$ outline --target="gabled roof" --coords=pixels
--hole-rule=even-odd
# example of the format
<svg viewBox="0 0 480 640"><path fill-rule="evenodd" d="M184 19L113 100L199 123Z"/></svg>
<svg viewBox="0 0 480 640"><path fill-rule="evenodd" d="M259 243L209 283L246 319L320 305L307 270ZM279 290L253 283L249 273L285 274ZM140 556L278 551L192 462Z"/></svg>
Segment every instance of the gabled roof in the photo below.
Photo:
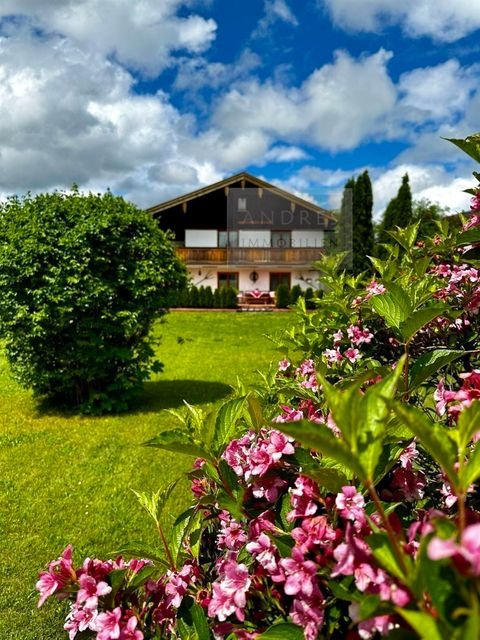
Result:
<svg viewBox="0 0 480 640"><path fill-rule="evenodd" d="M238 182L244 180L255 185L260 188L269 189L277 195L308 209L322 214L327 218L335 220L331 212L315 204L297 196L246 172L242 172L228 178L199 189L184 195L153 206L146 210L150 213L158 213L187 202Z"/></svg>

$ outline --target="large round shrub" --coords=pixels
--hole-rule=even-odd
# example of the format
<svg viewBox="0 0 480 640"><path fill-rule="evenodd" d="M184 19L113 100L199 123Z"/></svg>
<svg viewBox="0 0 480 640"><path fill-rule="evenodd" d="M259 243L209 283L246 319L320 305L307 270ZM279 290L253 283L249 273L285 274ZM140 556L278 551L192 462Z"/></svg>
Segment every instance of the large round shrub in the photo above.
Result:
<svg viewBox="0 0 480 640"><path fill-rule="evenodd" d="M9 362L15 377L24 386L32 389L36 395L87 411L99 412L126 409L150 372L160 370L161 366L154 358L150 335L153 321L162 314L172 301L175 290L184 285L186 272L175 256L170 239L147 213L111 193L82 195L75 188L72 193L57 192L9 199L0 206L0 328Z"/></svg>

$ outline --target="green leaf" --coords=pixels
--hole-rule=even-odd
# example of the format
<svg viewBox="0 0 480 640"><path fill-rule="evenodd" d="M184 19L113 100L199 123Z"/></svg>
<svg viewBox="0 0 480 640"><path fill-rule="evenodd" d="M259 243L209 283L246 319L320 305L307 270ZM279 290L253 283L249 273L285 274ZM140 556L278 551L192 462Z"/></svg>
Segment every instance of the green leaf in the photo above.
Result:
<svg viewBox="0 0 480 640"><path fill-rule="evenodd" d="M238 434L238 421L244 414L246 402L245 396L233 399L223 404L219 409L215 423L215 429L212 444L214 452L218 453Z"/></svg>
<svg viewBox="0 0 480 640"><path fill-rule="evenodd" d="M227 511L232 515L234 519L240 522L244 518L243 509L243 502L244 490L243 488L239 490L237 497L233 497L223 492L220 493L217 498L217 502L220 508Z"/></svg>
<svg viewBox="0 0 480 640"><path fill-rule="evenodd" d="M468 352L462 350L440 349L436 349L425 353L416 360L412 365L410 371L410 390L413 390L435 373L436 373L444 366L460 358Z"/></svg>
<svg viewBox="0 0 480 640"><path fill-rule="evenodd" d="M318 453L326 455L345 467L350 470L361 479L365 479L366 475L362 467L356 458L352 455L352 451L346 442L336 437L328 427L320 424L314 424L308 421L301 421L276 425L283 432L293 437L305 447L316 450Z"/></svg>
<svg viewBox="0 0 480 640"><path fill-rule="evenodd" d="M407 227L395 230L388 230L388 234L392 237L407 251L408 251L412 248L416 241L420 222L415 223L407 226Z"/></svg>
<svg viewBox="0 0 480 640"><path fill-rule="evenodd" d="M342 389L340 389L330 384L324 377L319 375L318 377L322 386L322 390L336 425L338 426L346 442L350 445L352 449L356 450L357 446L357 428L359 424L358 416L360 403L362 398L360 391L360 383L354 384Z"/></svg>
<svg viewBox="0 0 480 640"><path fill-rule="evenodd" d="M469 457L467 463L462 468L460 474L460 480L461 488L465 493L473 483L480 478L480 441L477 441L473 450Z"/></svg>
<svg viewBox="0 0 480 640"><path fill-rule="evenodd" d="M455 603L456 597L459 593L459 586L456 581L455 572L449 567L440 562L430 560L427 553L428 543L432 536L429 536L428 540L423 541L417 555L416 570L416 589L418 597L422 597L424 593L428 593L431 600L432 604L438 612L443 620L448 620L451 616L452 610Z"/></svg>
<svg viewBox="0 0 480 640"><path fill-rule="evenodd" d="M116 557L120 555L123 556L135 558L143 558L151 560L165 567L169 568L168 564L163 557L159 555L158 549L152 549L143 545L143 544L139 542L137 543L128 543L113 551L108 555Z"/></svg>
<svg viewBox="0 0 480 640"><path fill-rule="evenodd" d="M460 443L463 451L477 432L480 432L480 401L476 400L469 406L462 410L458 419L457 427L460 437Z"/></svg>
<svg viewBox="0 0 480 640"><path fill-rule="evenodd" d="M171 493L178 482L178 479L168 484L165 488L164 488L152 493L141 492L131 489L139 501L142 507L145 509L158 525L161 515Z"/></svg>
<svg viewBox="0 0 480 640"><path fill-rule="evenodd" d="M458 147L476 161L480 163L480 133L476 133L469 136L464 139L442 138L452 143Z"/></svg>
<svg viewBox="0 0 480 640"><path fill-rule="evenodd" d="M446 640L445 636L442 635L441 630L435 619L430 615L423 612L397 608L396 611L418 634L421 640Z"/></svg>
<svg viewBox="0 0 480 640"><path fill-rule="evenodd" d="M212 636L210 632L209 625L202 607L195 602L190 596L185 596L178 611L176 628L180 635L181 640L210 640Z"/></svg>
<svg viewBox="0 0 480 640"><path fill-rule="evenodd" d="M358 449L359 459L368 476L368 480L373 480L376 469L384 447L384 436L390 417L391 411L390 404L385 401L393 400L405 363L405 358L401 357L394 371L377 383L369 387L360 400L356 416L354 418L359 426Z"/></svg>
<svg viewBox="0 0 480 640"><path fill-rule="evenodd" d="M312 467L307 470L302 470L303 473L314 480L318 485L320 489L323 488L332 493L337 493L341 492L341 488L349 483L347 476L339 469L335 467L324 467L318 464L316 467Z"/></svg>
<svg viewBox="0 0 480 640"><path fill-rule="evenodd" d="M459 234L456 239L456 246L475 244L480 242L480 228L476 227Z"/></svg>
<svg viewBox="0 0 480 640"><path fill-rule="evenodd" d="M142 446L152 447L195 457L200 457L215 462L215 458L201 446L193 441L187 432L179 429L175 429L162 432L162 433L147 442Z"/></svg>
<svg viewBox="0 0 480 640"><path fill-rule="evenodd" d="M433 306L431 307L423 308L416 311L400 324L399 329L401 336L405 342L409 342L414 335L427 324L440 315L445 312L445 306Z"/></svg>
<svg viewBox="0 0 480 640"><path fill-rule="evenodd" d="M254 429L258 431L262 427L264 423L262 407L257 397L250 393L247 397L247 406L248 412L250 417L251 425Z"/></svg>
<svg viewBox="0 0 480 640"><path fill-rule="evenodd" d="M296 625L288 623L280 623L272 626L263 633L258 636L256 640L304 640L304 633L302 628Z"/></svg>
<svg viewBox="0 0 480 640"><path fill-rule="evenodd" d="M405 580L405 575L396 556L391 543L388 537L385 533L372 533L366 540L371 549L374 556L379 563L387 572L401 580ZM406 565L409 559L404 553L403 557Z"/></svg>
<svg viewBox="0 0 480 640"><path fill-rule="evenodd" d="M388 291L382 295L374 296L371 301L372 307L385 321L389 327L398 329L402 323L408 318L412 311L412 306L409 298L406 292L400 287L393 283L384 283Z"/></svg>
<svg viewBox="0 0 480 640"><path fill-rule="evenodd" d="M194 529L202 526L204 519L200 511L197 511L193 506L180 515L175 521L171 531L168 537L168 545L172 556L176 564L182 550L183 541L191 534Z"/></svg>
<svg viewBox="0 0 480 640"><path fill-rule="evenodd" d="M158 573L158 569L154 566L150 565L146 565L136 573L132 576L128 583L128 588L134 590L135 590L142 586L153 576Z"/></svg>
<svg viewBox="0 0 480 640"><path fill-rule="evenodd" d="M454 466L457 456L456 448L445 428L427 418L423 412L413 406L397 403L395 403L393 408L397 415L417 438L419 442L428 452L437 463L447 474L450 481L456 485L457 483L457 478Z"/></svg>

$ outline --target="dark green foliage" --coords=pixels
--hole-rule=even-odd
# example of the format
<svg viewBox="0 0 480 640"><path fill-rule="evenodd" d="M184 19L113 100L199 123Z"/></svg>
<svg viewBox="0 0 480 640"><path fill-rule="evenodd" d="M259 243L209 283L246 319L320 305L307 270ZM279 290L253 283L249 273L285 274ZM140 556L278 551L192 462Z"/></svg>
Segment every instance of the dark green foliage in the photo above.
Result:
<svg viewBox="0 0 480 640"><path fill-rule="evenodd" d="M412 194L411 193L408 174L405 174L402 179L402 183L397 194L389 203L383 215L382 221L379 228L379 235L378 242L382 244L390 242L391 238L387 232L395 230L397 227L404 228L411 224L413 216ZM383 255L381 248L378 255Z"/></svg>
<svg viewBox="0 0 480 640"><path fill-rule="evenodd" d="M213 308L214 304L214 298L212 290L210 286L206 286L204 290L204 306L207 308Z"/></svg>
<svg viewBox="0 0 480 640"><path fill-rule="evenodd" d="M192 308L199 308L200 304L200 300L199 289L196 287L192 287L190 291L190 295L189 306Z"/></svg>
<svg viewBox="0 0 480 640"><path fill-rule="evenodd" d="M303 292L301 287L297 284L292 287L290 291L290 304L294 304L297 302L298 298L303 297Z"/></svg>
<svg viewBox="0 0 480 640"><path fill-rule="evenodd" d="M275 292L275 299L277 308L287 308L290 303L290 291L288 285L280 284L277 288Z"/></svg>
<svg viewBox="0 0 480 640"><path fill-rule="evenodd" d="M417 236L419 240L421 240L427 237L432 237L438 232L438 228L436 221L441 220L448 212L448 208L443 207L426 199L420 199L413 202L412 222L416 222L420 221L419 231Z"/></svg>
<svg viewBox="0 0 480 640"><path fill-rule="evenodd" d="M70 195L62 192L8 199L0 208L0 328L8 359L16 379L37 395L67 406L77 406L84 411L101 412L126 409L151 371L158 371L162 366L152 358L154 354L149 336L152 324L175 300L175 292L185 284L185 272L175 255L170 239L148 214L110 193L84 196L74 190Z"/></svg>
<svg viewBox="0 0 480 640"><path fill-rule="evenodd" d="M309 309L315 309L316 307L314 300L315 298L315 294L313 288L310 287L306 289L305 294L305 300L306 308Z"/></svg>
<svg viewBox="0 0 480 640"><path fill-rule="evenodd" d="M230 308L230 309L238 307L238 302L237 295L238 293L236 289L232 287L225 287L223 292L224 296L224 308Z"/></svg>
<svg viewBox="0 0 480 640"><path fill-rule="evenodd" d="M371 182L367 170L354 181L352 205L353 205L352 218L352 244L353 252L352 269L354 274L358 274L364 271L368 271L372 268L368 256L373 255L374 243L374 236L372 215L373 203L373 198Z"/></svg>
<svg viewBox="0 0 480 640"><path fill-rule="evenodd" d="M218 309L219 308L221 308L222 304L221 294L220 289L216 288L213 295L214 297L214 307Z"/></svg>
<svg viewBox="0 0 480 640"><path fill-rule="evenodd" d="M199 308L204 308L206 307L205 288L206 287L199 287L198 290L198 304Z"/></svg>

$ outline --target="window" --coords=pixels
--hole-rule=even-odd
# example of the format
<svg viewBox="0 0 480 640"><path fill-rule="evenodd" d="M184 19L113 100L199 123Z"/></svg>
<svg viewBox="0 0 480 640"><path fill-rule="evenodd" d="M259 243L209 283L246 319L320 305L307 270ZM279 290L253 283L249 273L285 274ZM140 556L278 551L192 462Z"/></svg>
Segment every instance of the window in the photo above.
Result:
<svg viewBox="0 0 480 640"><path fill-rule="evenodd" d="M291 274L287 272L270 272L270 291L276 291L279 285L285 285L290 287L290 280Z"/></svg>
<svg viewBox="0 0 480 640"><path fill-rule="evenodd" d="M247 201L246 197L239 197L238 200L238 211L243 211L243 212L247 211Z"/></svg>
<svg viewBox="0 0 480 640"><path fill-rule="evenodd" d="M218 272L218 288L225 287L232 287L238 290L239 274L236 272Z"/></svg>
<svg viewBox="0 0 480 640"><path fill-rule="evenodd" d="M285 231L271 231L271 248L287 248L291 247L291 230Z"/></svg>
<svg viewBox="0 0 480 640"><path fill-rule="evenodd" d="M227 231L223 230L218 232L218 247L222 248L231 247L238 247L238 231Z"/></svg>

